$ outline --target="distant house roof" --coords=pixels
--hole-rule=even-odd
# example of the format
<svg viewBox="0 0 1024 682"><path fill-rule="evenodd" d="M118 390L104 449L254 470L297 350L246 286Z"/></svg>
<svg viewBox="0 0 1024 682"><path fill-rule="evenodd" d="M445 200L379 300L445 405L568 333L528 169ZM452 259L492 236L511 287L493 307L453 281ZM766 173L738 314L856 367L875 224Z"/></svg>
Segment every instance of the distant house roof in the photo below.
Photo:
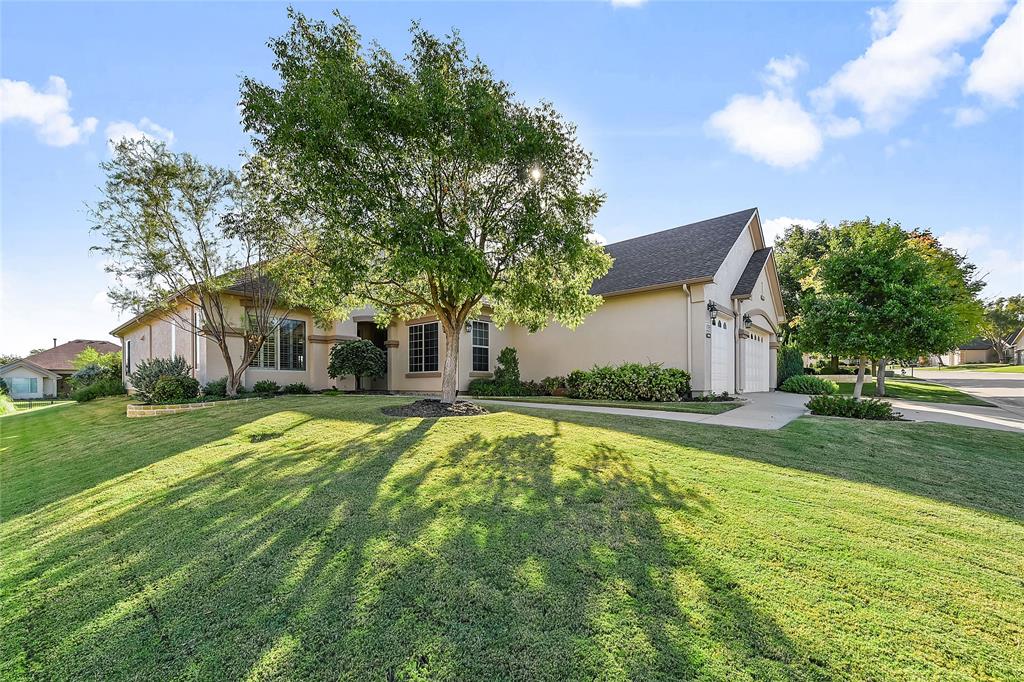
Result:
<svg viewBox="0 0 1024 682"><path fill-rule="evenodd" d="M74 371L72 360L86 348L91 347L103 354L121 351L121 346L110 342L101 340L89 340L77 339L29 356L25 359L37 366L52 371Z"/></svg>
<svg viewBox="0 0 1024 682"><path fill-rule="evenodd" d="M52 371L42 367L26 359L20 359L0 367L0 374L3 374L11 370L21 367L29 369L49 378L57 379L61 378L57 374Z"/></svg>
<svg viewBox="0 0 1024 682"><path fill-rule="evenodd" d="M615 259L612 269L591 287L590 294L605 295L712 278L719 268L742 231L756 212L756 207L730 214L634 238L605 246L606 251Z"/></svg>
<svg viewBox="0 0 1024 682"><path fill-rule="evenodd" d="M1013 345L1018 336L1023 332L1024 332L1024 328L1019 328L1009 333L1005 338L1004 342L1009 345Z"/></svg>
<svg viewBox="0 0 1024 682"><path fill-rule="evenodd" d="M960 350L987 350L992 348L994 344L979 337L957 347Z"/></svg>
<svg viewBox="0 0 1024 682"><path fill-rule="evenodd" d="M767 247L755 251L751 256L732 293L732 298L742 298L749 297L752 293L757 280L767 261L772 252L772 247Z"/></svg>

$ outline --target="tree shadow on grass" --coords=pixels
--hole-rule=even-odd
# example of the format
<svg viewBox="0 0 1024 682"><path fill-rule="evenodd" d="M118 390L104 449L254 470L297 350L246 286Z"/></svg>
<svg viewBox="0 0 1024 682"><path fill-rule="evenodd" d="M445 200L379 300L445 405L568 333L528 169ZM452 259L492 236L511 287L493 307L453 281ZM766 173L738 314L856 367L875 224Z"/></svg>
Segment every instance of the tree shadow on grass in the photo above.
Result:
<svg viewBox="0 0 1024 682"><path fill-rule="evenodd" d="M931 423L874 422L808 417L800 419L777 431L760 431L738 428L574 412L564 412L557 419L659 440L672 445L825 475L857 483L864 483L1024 521L1024 490L1019 473L1024 465L1024 435L993 430L957 427ZM514 411L550 420L551 413L518 408Z"/></svg>
<svg viewBox="0 0 1024 682"><path fill-rule="evenodd" d="M21 589L3 624L4 658L18 671L57 678L158 679L181 676L198 678L393 679L672 679L742 675L779 679L828 678L746 596L733 578L685 531L689 520L711 512L708 501L652 467L642 467L610 445L596 444L582 457L565 458L559 437L528 431L487 437L462 418L456 431L447 421L403 420L364 424L346 440L276 439L252 444L239 433L240 448L212 467L206 467L75 527L54 526L16 558L3 587Z"/></svg>

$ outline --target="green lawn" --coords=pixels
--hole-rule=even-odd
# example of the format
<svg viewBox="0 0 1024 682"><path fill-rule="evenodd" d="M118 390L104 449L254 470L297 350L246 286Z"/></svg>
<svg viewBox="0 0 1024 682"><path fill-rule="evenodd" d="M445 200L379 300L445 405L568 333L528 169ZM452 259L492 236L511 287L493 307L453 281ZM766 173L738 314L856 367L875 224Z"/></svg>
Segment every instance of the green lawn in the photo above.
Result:
<svg viewBox="0 0 1024 682"><path fill-rule="evenodd" d="M886 397L898 399L927 402L984 406L990 406L990 404L954 388L923 381L886 379ZM856 384L852 382L839 383L840 394L847 395L852 395ZM873 381L865 381L863 392L864 397L875 397L875 385Z"/></svg>
<svg viewBox="0 0 1024 682"><path fill-rule="evenodd" d="M775 433L604 415L518 408L480 417L430 420L386 418L378 410L403 398L287 397L163 417L127 420L118 397L6 419L0 425L0 678L8 679L609 680L1021 679L1024 675L1024 435L921 423L871 423L804 417Z"/></svg>
<svg viewBox="0 0 1024 682"><path fill-rule="evenodd" d="M734 401L710 402L651 402L608 400L585 400L556 396L524 396L526 397L490 398L475 398L479 400L498 400L518 402L533 402L557 404L595 406L602 406L645 409L676 412L685 412L705 414L719 414L738 407L743 403Z"/></svg>
<svg viewBox="0 0 1024 682"><path fill-rule="evenodd" d="M914 372L921 371L982 371L1012 373L1024 373L1024 365L990 364L967 364L965 365L926 367L916 367Z"/></svg>

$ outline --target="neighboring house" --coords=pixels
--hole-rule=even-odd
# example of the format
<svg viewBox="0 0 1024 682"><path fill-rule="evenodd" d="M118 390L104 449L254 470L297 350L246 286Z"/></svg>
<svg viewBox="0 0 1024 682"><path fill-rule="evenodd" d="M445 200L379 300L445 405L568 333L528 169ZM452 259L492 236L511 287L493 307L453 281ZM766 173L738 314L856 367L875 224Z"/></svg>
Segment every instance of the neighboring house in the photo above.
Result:
<svg viewBox="0 0 1024 682"><path fill-rule="evenodd" d="M32 355L0 368L0 377L5 380L14 398L39 398L66 394L69 390L65 380L76 371L73 365L74 358L89 346L104 354L122 350L118 345L107 341L77 339Z"/></svg>
<svg viewBox="0 0 1024 682"><path fill-rule="evenodd" d="M690 371L694 391L699 394L768 391L776 386L777 325L786 319L772 251L765 243L756 208L612 244L605 247L615 260L611 272L593 284L592 293L603 296L605 303L574 331L555 324L535 333L514 325L499 329L493 325L487 308L460 333L459 389L463 391L474 377L490 377L499 351L508 345L517 348L522 378L536 380L602 364L653 362ZM282 385L301 381L314 390L332 387L354 389L354 379L332 380L326 375L330 346L341 340L365 338L387 351L389 373L368 388L401 392L440 392L445 332L434 317L400 321L382 329L373 322L373 310L366 308L327 328L318 327L307 310L294 311L244 374L243 384L250 389L257 380L270 379ZM122 339L126 375L143 359L181 355L202 384L227 374L220 350L212 340L174 325L167 317L141 314L111 332ZM245 308L244 294L229 296L229 316L241 325ZM236 358L241 356L242 338L229 336L229 347ZM196 314L183 306L178 311L187 316Z"/></svg>
<svg viewBox="0 0 1024 682"><path fill-rule="evenodd" d="M1020 365L1024 365L1024 327L1007 336L1007 342L1009 347L1007 355L1007 361L1013 364Z"/></svg>
<svg viewBox="0 0 1024 682"><path fill-rule="evenodd" d="M952 351L942 356L942 363L951 366L970 364L996 363L1001 361L998 352L990 341L978 337L958 347Z"/></svg>

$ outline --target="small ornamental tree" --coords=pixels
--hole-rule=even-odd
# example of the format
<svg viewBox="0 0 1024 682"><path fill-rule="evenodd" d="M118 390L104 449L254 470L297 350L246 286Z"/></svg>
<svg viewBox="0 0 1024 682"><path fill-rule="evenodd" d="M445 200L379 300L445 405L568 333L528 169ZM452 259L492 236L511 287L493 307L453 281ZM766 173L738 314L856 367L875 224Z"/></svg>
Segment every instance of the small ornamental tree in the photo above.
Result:
<svg viewBox="0 0 1024 682"><path fill-rule="evenodd" d="M877 395L885 394L884 374L887 360L909 358L943 351L971 337L975 333L981 310L974 296L973 268L965 268L963 261L937 247L927 233L906 233L897 223L864 221L841 223L830 236L828 250L809 279L806 293L801 300L800 336L803 344L816 351L860 358L854 396L861 397L867 359L875 358L879 360Z"/></svg>
<svg viewBox="0 0 1024 682"><path fill-rule="evenodd" d="M350 375L355 377L357 390L361 390L361 377L380 377L385 375L387 370L386 354L371 341L363 340L340 341L331 348L328 373L331 378L337 378Z"/></svg>
<svg viewBox="0 0 1024 682"><path fill-rule="evenodd" d="M145 139L120 141L111 159L100 165L106 176L102 199L90 208L93 230L102 236L105 242L92 248L107 256L106 271L116 276L117 285L107 292L110 300L121 309L160 315L187 332L201 334L216 343L226 364L228 396L236 394L243 373L268 336L272 336L288 311L282 311L284 297L274 270L277 265L277 241L254 238L263 214L248 207L263 205L263 187L250 187L231 171L202 163L190 154L171 153L164 145ZM227 340L232 336L243 338L242 357L232 357ZM236 296L247 302L241 313L231 305Z"/></svg>
<svg viewBox="0 0 1024 682"><path fill-rule="evenodd" d="M553 320L574 328L602 302L588 292L593 281L606 273L612 261L592 240L592 222L605 197L586 186L593 158L577 141L575 130L549 103L527 106L478 59L471 59L458 33L442 39L412 24L412 50L400 61L377 44L365 49L353 24L336 12L334 22L312 21L292 9L290 31L271 42L277 79L270 85L246 78L241 89L242 117L258 154L286 179L287 191L273 194L282 214L307 217L284 226L273 238L307 259L304 271L312 274L304 300L321 319L339 315L358 305L373 305L381 322L431 315L437 318L445 335L441 401L451 404L456 396L460 333L486 300L497 324L517 323L535 331Z"/></svg>

